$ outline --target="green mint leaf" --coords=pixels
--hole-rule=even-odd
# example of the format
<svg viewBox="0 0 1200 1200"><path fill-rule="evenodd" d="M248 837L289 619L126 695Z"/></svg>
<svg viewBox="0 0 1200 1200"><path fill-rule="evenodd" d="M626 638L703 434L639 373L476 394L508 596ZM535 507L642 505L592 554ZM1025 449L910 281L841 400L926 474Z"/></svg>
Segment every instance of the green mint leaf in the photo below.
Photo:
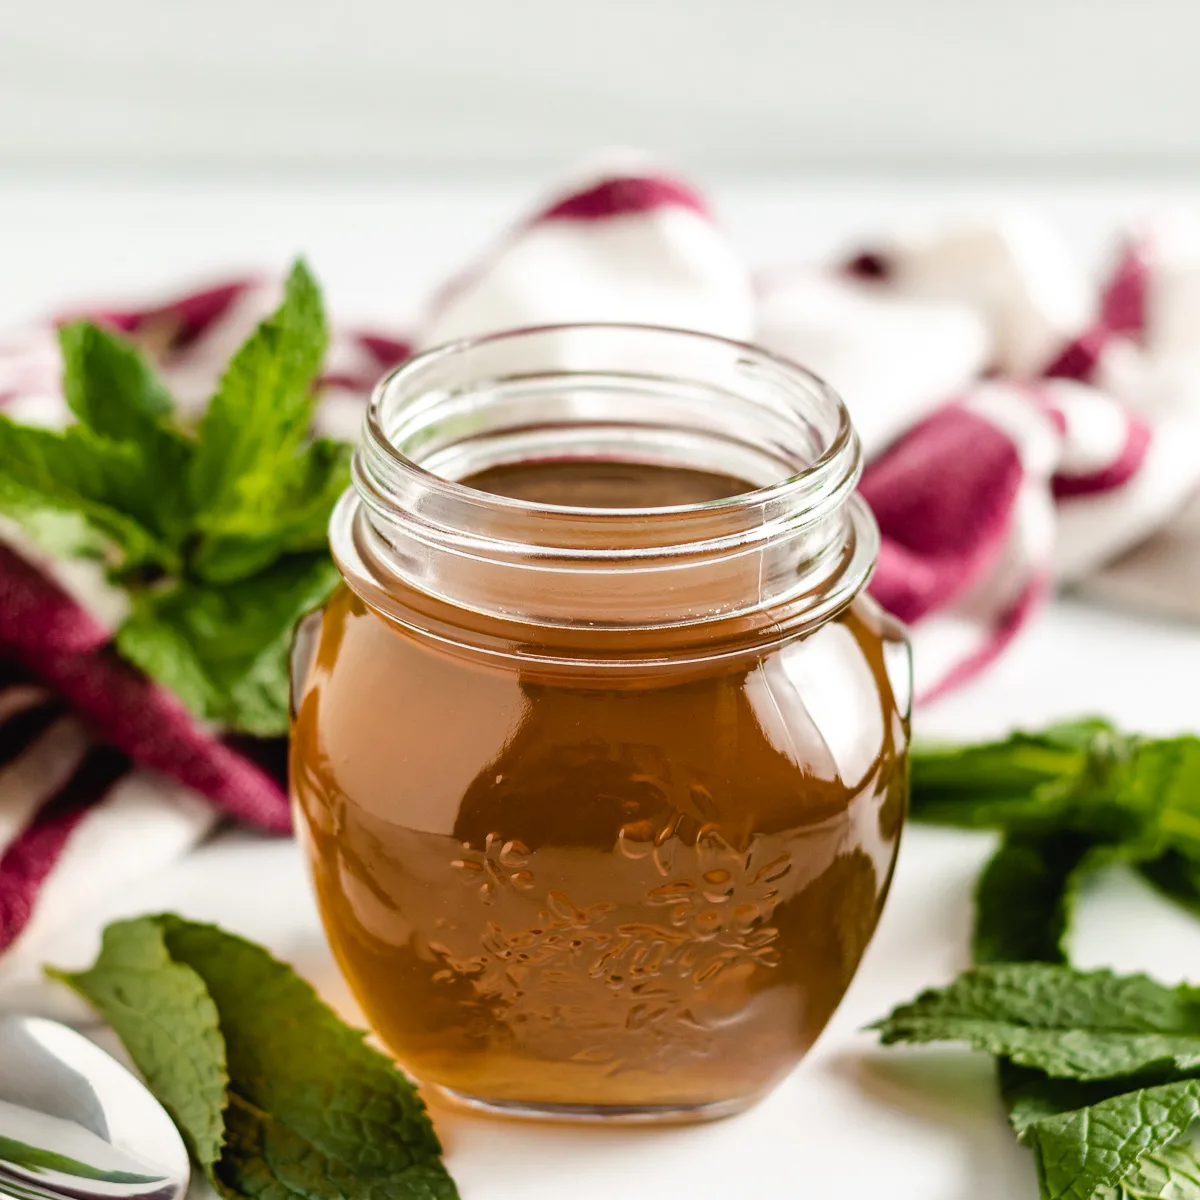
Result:
<svg viewBox="0 0 1200 1200"><path fill-rule="evenodd" d="M1098 1193L1099 1200L1200 1200L1200 1158L1194 1145L1185 1140L1146 1153L1139 1158L1132 1172L1124 1178L1116 1188Z"/></svg>
<svg viewBox="0 0 1200 1200"><path fill-rule="evenodd" d="M1126 1092L1075 1111L1045 1117L1026 1126L1021 1138L1033 1150L1044 1200L1092 1200L1119 1186L1138 1170L1148 1155L1156 1155L1183 1135L1200 1115L1200 1080L1184 1080Z"/></svg>
<svg viewBox="0 0 1200 1200"><path fill-rule="evenodd" d="M288 652L292 627L301 615L324 601L338 581L337 570L325 553L287 558L249 579L221 587L184 583L160 592L147 592L137 598L133 612L117 632L117 646L122 655L174 692L197 715L229 725L239 731L265 737L286 734L288 718Z"/></svg>
<svg viewBox="0 0 1200 1200"><path fill-rule="evenodd" d="M1022 1140L1043 1119L1089 1110L1102 1103L1138 1090L1138 1082L1126 1079L1089 1083L1048 1078L1040 1073L1002 1061L998 1064L1001 1087L1014 1130ZM1147 1150L1138 1157L1131 1171L1116 1185L1099 1188L1095 1194L1098 1200L1200 1200L1200 1193L1192 1190L1200 1176L1200 1167L1194 1147L1186 1138Z"/></svg>
<svg viewBox="0 0 1200 1200"><path fill-rule="evenodd" d="M1024 963L979 967L965 973L947 988L927 992L911 1003L901 1006L877 1026L885 1044L959 1041L1051 1076L1087 1081L1146 1073L1200 1071L1200 993L1188 987L1168 989L1144 976L1118 976L1106 971L1085 973L1050 964Z"/></svg>
<svg viewBox="0 0 1200 1200"><path fill-rule="evenodd" d="M203 978L221 1016L235 1101L229 1113L230 1150L217 1169L217 1177L234 1195L259 1194L248 1183L271 1187L265 1194L309 1196L314 1177L322 1181L321 1195L366 1195L391 1198L454 1198L456 1192L440 1161L441 1148L420 1098L389 1060L365 1044L363 1033L347 1028L294 973L260 947L216 929L167 916L161 919L173 960L189 966Z"/></svg>
<svg viewBox="0 0 1200 1200"><path fill-rule="evenodd" d="M205 665L181 624L171 619L172 613L162 620L157 614L155 599L138 599L136 609L117 630L115 645L121 656L173 693L195 717L216 722L222 721L229 706L227 695L207 672ZM173 591L176 604L182 605L186 598Z"/></svg>
<svg viewBox="0 0 1200 1200"><path fill-rule="evenodd" d="M1044 1118L1082 1109L1136 1089L1139 1084L1127 1078L1082 1082L1077 1080L1048 1077L1040 1071L1016 1065L1009 1060L999 1059L996 1065L1001 1094L1008 1111L1010 1124L1019 1138L1033 1124Z"/></svg>
<svg viewBox="0 0 1200 1200"><path fill-rule="evenodd" d="M1118 733L1110 724L1095 717L1052 726L1040 732L1018 732L1003 741L972 746L940 748L915 746L912 756L912 812L917 819L971 828L1021 828L1028 831L1051 830L1060 827L1080 796L1104 791L1132 752L1136 741Z"/></svg>
<svg viewBox="0 0 1200 1200"><path fill-rule="evenodd" d="M100 562L113 561L116 553L112 539L104 535L80 513L46 507L36 494L29 494L6 482L0 472L0 514L14 522L34 544L50 554L58 557L90 559Z"/></svg>
<svg viewBox="0 0 1200 1200"><path fill-rule="evenodd" d="M83 522L96 536L96 545L110 548L117 556L117 565L125 567L152 565L167 569L178 569L178 553L155 532L152 497L141 476L142 458L137 446L101 438L83 426L73 426L61 432L21 425L0 414L0 509L37 535L45 514L59 514Z"/></svg>
<svg viewBox="0 0 1200 1200"><path fill-rule="evenodd" d="M139 452L137 507L129 510L174 545L181 545L190 523L190 499L184 485L193 453L193 443L170 423L174 407L171 396L135 346L120 337L89 322L81 321L66 325L58 332L64 365L63 386L68 405L82 424L99 436L136 447Z"/></svg>
<svg viewBox="0 0 1200 1200"><path fill-rule="evenodd" d="M1200 738L1187 736L1150 741L1141 745L1117 781L1115 801L1125 810L1142 816L1142 827L1137 838L1131 838L1127 853L1131 858L1154 858L1171 849L1200 863Z"/></svg>
<svg viewBox="0 0 1200 1200"><path fill-rule="evenodd" d="M201 529L221 532L221 525L230 518L266 522L279 512L281 471L286 474L309 432L315 403L314 384L325 352L327 336L319 289L303 263L298 261L287 280L283 303L273 316L263 322L232 359L200 425L198 450L192 467L190 482Z"/></svg>
<svg viewBox="0 0 1200 1200"><path fill-rule="evenodd" d="M63 384L66 401L79 421L101 435L120 441L140 442L160 429L162 421L169 419L174 410L174 403L169 393L134 346L117 335L87 321L76 321L59 328L59 341L64 365Z"/></svg>
<svg viewBox="0 0 1200 1200"><path fill-rule="evenodd" d="M100 955L87 971L69 973L48 969L48 974L68 984L101 1013L121 1039L150 1088L176 1123L194 1160L207 1170L219 1159L223 1144L227 1078L225 1050L216 1009L200 976L188 966L172 961L161 926L151 918L114 923L105 930Z"/></svg>
<svg viewBox="0 0 1200 1200"><path fill-rule="evenodd" d="M456 1200L457 1190L443 1167L417 1161L398 1169L397 1175L376 1177L371 1162L361 1163L330 1156L323 1144L315 1144L271 1115L260 1111L234 1094L228 1112L229 1151L221 1165L221 1176L217 1182L227 1196L270 1197L274 1200L312 1200L314 1195L336 1197L369 1197L373 1200ZM374 1159L374 1148L365 1145L355 1159ZM313 1177L321 1179L321 1191L314 1192Z"/></svg>
<svg viewBox="0 0 1200 1200"><path fill-rule="evenodd" d="M919 819L978 828L987 827L1032 834L1049 834L1073 830L1119 849L1119 856L1133 862L1155 858L1172 848L1200 862L1200 737L1181 737L1148 741L1124 735L1099 722L1084 721L1034 734L1019 733L1004 742L946 750L916 752L913 764L913 811Z"/></svg>
<svg viewBox="0 0 1200 1200"><path fill-rule="evenodd" d="M351 446L320 438L302 455L289 461L280 471L276 483L276 512L272 522L264 525L261 514L241 511L208 522L207 531L191 558L191 569L201 578L217 584L245 579L285 555L320 549L326 545L331 510L350 483Z"/></svg>
<svg viewBox="0 0 1200 1200"><path fill-rule="evenodd" d="M416 1090L385 1056L367 1046L364 1034L346 1027L289 968L260 947L212 926L193 923L169 914L110 926L100 960L90 971L66 977L109 1018L153 1091L166 1103L160 1085L178 1085L177 1045L214 1036L228 1073L219 1094L193 1094L194 1103L219 1130L219 1138L204 1142L208 1157L196 1158L224 1197L311 1200L457 1200L457 1191L441 1161L441 1147ZM201 1004L190 1006L175 1003L180 978L200 989Z"/></svg>
<svg viewBox="0 0 1200 1200"><path fill-rule="evenodd" d="M1066 961L1065 945L1075 890L1091 863L1088 840L1072 833L1046 838L1017 835L1008 838L985 867L976 889L976 916L973 939L973 957L976 964L1040 961L1053 963Z"/></svg>

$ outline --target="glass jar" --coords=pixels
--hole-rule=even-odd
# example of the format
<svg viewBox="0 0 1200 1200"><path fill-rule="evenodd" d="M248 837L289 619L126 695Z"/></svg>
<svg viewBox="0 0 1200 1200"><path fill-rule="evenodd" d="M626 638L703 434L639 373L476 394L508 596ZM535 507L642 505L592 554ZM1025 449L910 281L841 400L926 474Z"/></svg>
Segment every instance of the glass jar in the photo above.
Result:
<svg viewBox="0 0 1200 1200"><path fill-rule="evenodd" d="M890 880L906 805L910 663L903 631L863 593L878 550L877 528L854 488L861 468L858 442L839 398L813 375L751 347L677 330L598 325L526 330L449 346L409 361L376 389L355 461L355 482L332 518L331 548L347 585L297 635L290 768L299 829L331 946L371 1025L412 1076L467 1103L512 1114L642 1120L703 1118L741 1110L778 1083L808 1050L837 1006L873 933Z"/></svg>

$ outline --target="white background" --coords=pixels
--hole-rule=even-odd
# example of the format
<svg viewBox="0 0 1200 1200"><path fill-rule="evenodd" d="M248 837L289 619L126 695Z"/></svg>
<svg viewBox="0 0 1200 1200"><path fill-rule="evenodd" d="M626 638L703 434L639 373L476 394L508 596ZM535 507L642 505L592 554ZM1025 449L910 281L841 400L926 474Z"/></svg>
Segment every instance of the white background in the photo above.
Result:
<svg viewBox="0 0 1200 1200"><path fill-rule="evenodd" d="M814 169L1078 173L1195 172L1200 164L1200 71L1196 71L1200 8L1188 0L800 0L320 0L5 0L0 6L0 168L238 175L475 173L554 164L603 142L643 144L694 169L765 173Z"/></svg>

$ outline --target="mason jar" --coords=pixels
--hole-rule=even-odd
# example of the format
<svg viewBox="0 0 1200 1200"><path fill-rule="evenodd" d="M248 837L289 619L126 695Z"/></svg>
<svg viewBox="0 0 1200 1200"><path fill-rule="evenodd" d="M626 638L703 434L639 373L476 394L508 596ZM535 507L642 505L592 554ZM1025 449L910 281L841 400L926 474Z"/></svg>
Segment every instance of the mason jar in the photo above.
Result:
<svg viewBox="0 0 1200 1200"><path fill-rule="evenodd" d="M370 1024L411 1076L469 1105L515 1115L638 1120L707 1118L741 1110L775 1086L807 1052L842 998L876 926L893 869L906 804L911 665L903 630L864 593L878 552L878 529L855 488L861 467L859 443L839 397L814 375L753 347L690 332L601 324L524 330L446 346L407 362L376 388L348 491L331 521L331 548L346 585L299 630L294 657L291 775L298 827L331 947Z"/></svg>

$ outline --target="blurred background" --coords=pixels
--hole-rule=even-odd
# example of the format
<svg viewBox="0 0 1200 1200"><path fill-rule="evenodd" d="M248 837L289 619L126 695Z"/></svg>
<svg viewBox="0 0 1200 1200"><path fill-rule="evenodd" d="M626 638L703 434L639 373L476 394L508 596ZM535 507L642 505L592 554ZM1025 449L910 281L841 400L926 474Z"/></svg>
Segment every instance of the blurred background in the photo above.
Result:
<svg viewBox="0 0 1200 1200"><path fill-rule="evenodd" d="M11 325L70 301L129 297L243 268L279 269L298 249L310 254L340 316L403 324L432 287L540 197L579 157L611 144L642 146L701 185L747 255L759 265L824 255L899 221L1014 200L1039 204L1086 255L1109 243L1113 226L1153 205L1191 199L1200 164L1200 74L1195 68L1200 9L1179 0L1019 0L1003 5L944 0L840 0L836 3L706 0L611 0L600 6L537 0L401 3L378 0L216 0L188 5L151 0L18 0L6 6L0 33L0 325Z"/></svg>
<svg viewBox="0 0 1200 1200"><path fill-rule="evenodd" d="M1183 0L1029 0L997 5L960 0L842 0L820 3L764 0L610 0L599 6L540 0L396 3L379 0L217 0L187 5L156 0L57 0L7 4L0 41L0 157L9 169L305 179L440 174L473 176L549 168L598 142L646 145L694 170L769 174L783 171L1039 173L1057 177L1142 172L1179 176L1200 168L1200 74L1195 69L1200 10Z"/></svg>

